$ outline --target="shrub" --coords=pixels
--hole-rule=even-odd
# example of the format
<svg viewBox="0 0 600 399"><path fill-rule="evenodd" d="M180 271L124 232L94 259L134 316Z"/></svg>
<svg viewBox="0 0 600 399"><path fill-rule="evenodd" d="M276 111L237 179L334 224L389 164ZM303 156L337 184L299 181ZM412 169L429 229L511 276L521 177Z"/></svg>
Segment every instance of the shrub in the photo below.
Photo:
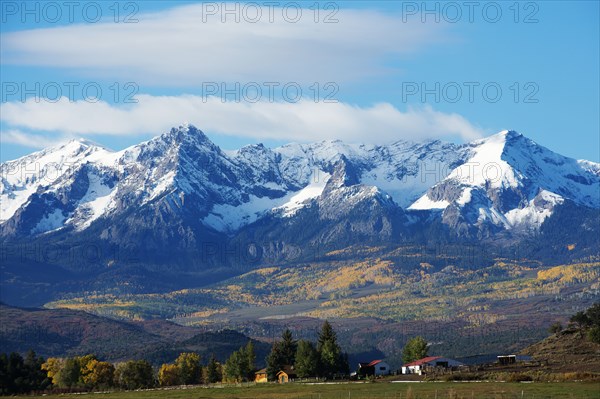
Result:
<svg viewBox="0 0 600 399"><path fill-rule="evenodd" d="M562 331L563 328L561 323L557 321L550 326L548 331L553 334L556 334Z"/></svg>
<svg viewBox="0 0 600 399"><path fill-rule="evenodd" d="M458 374L453 374L447 375L443 377L444 381L449 381L447 382L456 381L473 381L485 379L483 375L475 373L462 373Z"/></svg>
<svg viewBox="0 0 600 399"><path fill-rule="evenodd" d="M533 378L529 375L522 373L510 373L505 381L510 382L518 382L529 381L533 381Z"/></svg>
<svg viewBox="0 0 600 399"><path fill-rule="evenodd" d="M593 326L588 332L588 338L591 342L595 343L600 344L600 326Z"/></svg>

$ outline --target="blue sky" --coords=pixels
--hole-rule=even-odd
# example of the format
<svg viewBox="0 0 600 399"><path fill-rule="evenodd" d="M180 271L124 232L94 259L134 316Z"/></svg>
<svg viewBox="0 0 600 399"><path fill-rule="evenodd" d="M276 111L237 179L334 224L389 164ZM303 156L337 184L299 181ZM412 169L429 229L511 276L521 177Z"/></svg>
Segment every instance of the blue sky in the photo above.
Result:
<svg viewBox="0 0 600 399"><path fill-rule="evenodd" d="M351 142L384 143L402 139L409 140L437 139L462 142L512 128L553 150L574 158L600 161L599 3L595 1L493 2L299 2L303 7L299 15L293 2L214 3L168 2L77 2L78 8L69 10L63 2L29 2L27 11L22 8L24 3L4 1L2 7L0 127L2 131L0 156L3 162L75 137L84 137L117 150L149 138L185 121L196 125L221 147L231 149L259 141L271 146L293 141L314 141L337 138Z"/></svg>

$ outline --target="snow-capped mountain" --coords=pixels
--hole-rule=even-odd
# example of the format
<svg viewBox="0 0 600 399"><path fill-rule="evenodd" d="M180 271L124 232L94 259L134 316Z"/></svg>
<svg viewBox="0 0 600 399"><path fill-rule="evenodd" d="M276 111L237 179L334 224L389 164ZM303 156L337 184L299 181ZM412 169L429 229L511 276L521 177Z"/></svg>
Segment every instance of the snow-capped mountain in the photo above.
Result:
<svg viewBox="0 0 600 399"><path fill-rule="evenodd" d="M464 228L488 224L501 229L539 229L545 219L551 215L554 207L568 200L580 205L593 208L600 208L600 175L597 170L597 164L586 161L578 161L557 154L537 144L514 131L504 131L490 137L470 143L467 147L467 157L461 165L454 169L440 182L428 189L426 193L410 206L409 210L443 210L442 217L448 225Z"/></svg>
<svg viewBox="0 0 600 399"><path fill-rule="evenodd" d="M399 142L387 147L348 145L336 140L312 144L292 144L271 150L261 145L251 145L234 152L224 153L194 126L181 126L151 140L118 152L113 152L85 141L75 141L2 164L2 206L0 218L5 234L35 235L66 227L83 230L101 216L107 217L130 207L164 207L172 211L193 206L194 216L206 226L217 231L230 233L270 212L278 212L284 217L291 217L297 210L322 194L336 162L343 158L357 170L359 183L385 192L401 206L407 206L434 182L442 177L440 173L460 160L455 145L432 142L421 144ZM420 174L421 168L430 169Z"/></svg>
<svg viewBox="0 0 600 399"><path fill-rule="evenodd" d="M253 144L234 151L223 151L194 126L180 126L148 141L117 152L81 139L1 164L0 207L0 299L36 305L72 292L157 293L202 286L264 266L326 261L332 256L353 256L351 248L380 251L404 271L428 262L446 266L455 262L475 267L505 254L522 243L518 256L545 262L563 262L598 256L600 249L600 164L563 157L516 133L508 131L464 145L431 141L420 143L401 141L385 146L349 144L338 141L287 145L272 149ZM452 252L421 260L413 255L423 249L449 245ZM473 258L473 246L482 250Z"/></svg>
<svg viewBox="0 0 600 399"><path fill-rule="evenodd" d="M97 225L95 235L104 240L126 240L128 235L141 229L154 238L154 242L179 240L177 245L196 246L200 236L232 236L262 219L288 226L310 214L321 222L321 231L313 240L360 231L376 236L397 237L390 232L402 230L404 236L410 235L410 226L437 218L460 236L489 236L500 231L537 231L557 206L567 201L586 208L600 209L600 165L589 161L577 161L557 154L512 131L504 131L490 137L463 145L431 141L423 143L400 141L387 146L355 145L332 141L309 144L290 144L274 149L252 144L235 151L224 152L195 127L186 125L116 153L81 139L2 164L0 223L2 237L32 237L50 233L77 234ZM352 212L361 208L360 215Z"/></svg>

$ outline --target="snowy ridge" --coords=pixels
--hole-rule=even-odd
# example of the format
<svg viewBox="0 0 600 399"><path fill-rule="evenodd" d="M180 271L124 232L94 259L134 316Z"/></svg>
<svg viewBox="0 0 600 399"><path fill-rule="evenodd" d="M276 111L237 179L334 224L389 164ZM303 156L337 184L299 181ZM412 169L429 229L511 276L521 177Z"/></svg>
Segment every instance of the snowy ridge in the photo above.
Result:
<svg viewBox="0 0 600 399"><path fill-rule="evenodd" d="M578 161L556 154L513 131L503 131L495 135L469 144L468 149L469 155L463 164L456 168L444 179L432 187L408 208L412 210L444 210L452 206L466 210L475 208L479 215L476 224L489 222L507 229L524 227L534 229L539 228L545 219L551 215L554 206L562 204L566 198L582 206L596 208L600 207L600 169L597 164L587 161ZM483 203L479 200L482 196L489 199L487 203ZM478 200L472 200L475 193Z"/></svg>
<svg viewBox="0 0 600 399"><path fill-rule="evenodd" d="M600 164L563 157L510 130L464 145L430 141L419 143L401 141L385 146L350 144L332 140L309 144L294 143L271 149L260 144L246 146L236 151L223 151L209 140L201 131L190 125L182 125L152 139L118 152L113 152L87 141L77 140L0 165L1 174L0 189L0 222L4 234L40 234L70 226L76 231L86 230L97 221L132 211L144 219L167 224L172 217L201 223L209 229L230 234L266 216L292 218L305 208L317 203L329 218L343 218L352 208L373 200L385 206L412 211L436 211L446 224L469 223L475 226L490 223L503 229L536 229L553 213L553 209L567 200L587 207L600 208ZM345 172L333 182L334 170L342 162Z"/></svg>
<svg viewBox="0 0 600 399"><path fill-rule="evenodd" d="M21 206L25 204L31 195L39 190L52 189L54 184L66 174L71 173L84 163L93 160L97 160L111 154L111 151L85 140L72 140L66 144L36 152L13 161L9 161L0 165L0 223L10 219Z"/></svg>

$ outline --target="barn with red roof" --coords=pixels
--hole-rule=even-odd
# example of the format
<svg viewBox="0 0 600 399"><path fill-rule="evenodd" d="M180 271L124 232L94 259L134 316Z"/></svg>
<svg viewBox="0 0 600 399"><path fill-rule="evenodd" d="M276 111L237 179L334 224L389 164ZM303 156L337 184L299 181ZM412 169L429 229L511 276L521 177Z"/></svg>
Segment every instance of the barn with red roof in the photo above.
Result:
<svg viewBox="0 0 600 399"><path fill-rule="evenodd" d="M363 362L359 363L357 374L361 376L377 376L386 375L390 374L390 367L387 363L382 360L374 360L370 362Z"/></svg>
<svg viewBox="0 0 600 399"><path fill-rule="evenodd" d="M456 360L439 356L430 356L408 363L404 364L402 367L402 374L415 374L420 375L424 374L429 370L433 370L437 368L441 368L448 369L460 367L464 364Z"/></svg>

